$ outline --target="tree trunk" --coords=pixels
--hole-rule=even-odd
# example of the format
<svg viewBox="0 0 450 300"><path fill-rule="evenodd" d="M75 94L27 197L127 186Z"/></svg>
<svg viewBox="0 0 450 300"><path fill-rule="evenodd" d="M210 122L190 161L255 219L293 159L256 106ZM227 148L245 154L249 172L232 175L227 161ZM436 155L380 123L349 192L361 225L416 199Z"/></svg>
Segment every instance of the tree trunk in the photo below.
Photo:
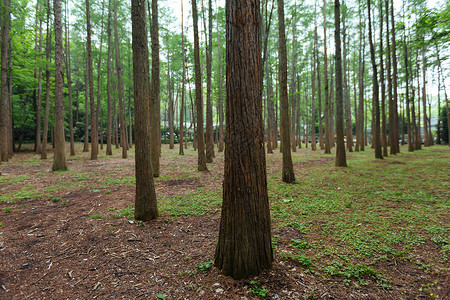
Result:
<svg viewBox="0 0 450 300"><path fill-rule="evenodd" d="M197 0L192 0L192 7L194 30L194 49L195 71L195 101L196 105L197 125L197 135L198 157L198 171L207 171L205 149L204 137L203 114L202 86L202 78L200 62L199 46L198 25L198 15L196 2Z"/></svg>
<svg viewBox="0 0 450 300"><path fill-rule="evenodd" d="M154 177L159 177L160 173L160 161L159 163L160 155L161 139L160 116L160 72L159 49L159 33L158 10L158 0L152 0L152 8L151 41L152 73L151 77L150 112L150 120L151 140L152 140L151 144L152 168Z"/></svg>
<svg viewBox="0 0 450 300"><path fill-rule="evenodd" d="M45 108L44 119L42 140L41 159L47 159L47 151L48 129L50 105L50 83L51 73L50 69L51 59L51 42L50 19L50 5L49 0L47 2L47 24L46 47L46 87ZM2 86L2 92L8 88ZM3 65L2 67L2 77L3 75ZM2 78L2 85L3 83L3 76Z"/></svg>
<svg viewBox="0 0 450 300"><path fill-rule="evenodd" d="M315 93L316 95L315 86L316 62L317 60L316 56L317 40L317 28L315 25L314 32L314 36L313 57L313 65L311 79L312 90L311 115L311 140L312 144L311 145L311 149L316 152L316 146L315 125Z"/></svg>
<svg viewBox="0 0 450 300"><path fill-rule="evenodd" d="M109 0L108 9L109 13L108 14L107 36L108 40L108 46L107 69L107 138L106 155L112 155L112 132L113 126L112 113L112 109L111 88L111 71L112 73L111 66L111 10L110 8L111 4L111 0Z"/></svg>
<svg viewBox="0 0 450 300"><path fill-rule="evenodd" d="M67 165L65 152L64 119L64 109L63 78L63 58L64 56L63 51L62 32L61 9L61 5L60 0L54 0L54 15L55 47L55 119L54 136L55 146L52 170L54 171L59 170L67 170Z"/></svg>
<svg viewBox="0 0 450 300"><path fill-rule="evenodd" d="M68 7L66 2L65 9L65 43L66 55L65 59L66 73L68 90L69 108L69 125L70 147L70 156L75 156L74 133L73 126L72 91L71 66L69 35L69 30L67 25L68 19L67 9Z"/></svg>
<svg viewBox="0 0 450 300"><path fill-rule="evenodd" d="M224 114L223 110L222 87L222 65L221 48L219 30L219 15L217 12L217 33L218 55L218 89L219 87L218 94L218 104L219 126L219 130L218 135L219 133L218 146L218 152L223 152L224 150Z"/></svg>
<svg viewBox="0 0 450 300"><path fill-rule="evenodd" d="M169 149L173 149L174 147L174 105L173 92L172 83L170 79L170 53L168 48L168 54L167 52L168 57L167 78L168 78L167 82L168 90L168 112L169 132Z"/></svg>
<svg viewBox="0 0 450 300"><path fill-rule="evenodd" d="M36 116L36 133L35 137L36 151L37 155L41 153L41 121L42 99L42 69L41 64L42 54L41 56L42 48L42 41L43 37L42 30L42 17L39 16L39 41L36 41L37 45L36 50L38 54L39 66L37 72L38 88L37 93ZM40 5L38 8L38 1L37 6L37 11L42 14L42 9ZM0 162L1 160L1 153L0 155ZM1 137L1 131L0 134Z"/></svg>
<svg viewBox="0 0 450 300"><path fill-rule="evenodd" d="M397 64L396 43L395 34L394 13L394 9L393 0L391 0L391 23L392 31L391 29L392 41L392 55L393 75L392 73L393 78L392 82L393 86L392 85L393 91L393 109L394 119L393 117L394 124L393 122L394 127L389 129L392 133L393 137L393 144L390 146L395 148L394 153L392 153L392 149L390 154L396 154L400 152L399 143L399 127L398 112L397 105L398 101L397 80Z"/></svg>
<svg viewBox="0 0 450 300"><path fill-rule="evenodd" d="M295 176L292 162L290 144L289 105L288 101L287 80L287 62L286 43L284 17L284 0L277 0L278 6L279 34L278 50L279 56L279 78L280 100L281 133L283 160L282 180L287 183L295 183Z"/></svg>
<svg viewBox="0 0 450 300"><path fill-rule="evenodd" d="M346 32L347 28L345 25L345 20L343 20L343 37L344 41L343 42L343 81L344 87L345 107L345 111L346 133L346 148L348 152L353 152L353 141L352 126L351 111L351 107L350 94L348 84L349 79L347 77L348 66L347 57L347 43L346 39L347 35Z"/></svg>
<svg viewBox="0 0 450 300"><path fill-rule="evenodd" d="M269 204L267 190L266 167L264 151L264 134L262 114L261 47L260 34L259 1L255 0L238 4L236 0L230 0L226 5L227 30L230 34L226 45L227 51L226 57L227 65L226 122L225 174L224 175L222 212L219 233L219 238L215 255L215 265L226 275L239 279L259 274L262 270L270 268L273 258L271 240Z"/></svg>
<svg viewBox="0 0 450 300"><path fill-rule="evenodd" d="M383 54L384 50L383 43L383 34L384 36L383 27L383 8L382 1L380 1L380 40L380 72L381 94L381 113L382 117L381 134L382 156L388 156L387 144L386 127L386 115L385 110L386 90L384 74L384 67ZM388 13L388 11L385 12ZM386 25L389 26L389 24Z"/></svg>
<svg viewBox="0 0 450 300"><path fill-rule="evenodd" d="M10 13L9 9L10 5L10 0L5 0L2 6L1 23L1 81L0 118L0 151L1 161L9 161L9 152L11 141L9 138L9 132L11 129L11 125L9 121L9 96L8 77L9 41L10 37L9 33L10 19Z"/></svg>
<svg viewBox="0 0 450 300"><path fill-rule="evenodd" d="M88 74L88 63L86 59L86 70L84 83L85 87L85 124L84 143L83 152L88 152L89 150L89 143L88 145L89 139L89 114L88 97L89 93Z"/></svg>
<svg viewBox="0 0 450 300"><path fill-rule="evenodd" d="M126 130L125 113L124 115L123 93L122 70L120 59L119 44L118 32L117 25L117 0L114 0L114 43L116 63L117 81L118 98L119 106L119 115L120 137L120 142L122 149L122 158L127 158L127 147ZM159 160L159 154L158 157L158 162ZM159 75L158 78L159 81Z"/></svg>
<svg viewBox="0 0 450 300"><path fill-rule="evenodd" d="M180 121L179 125L180 129L180 140L179 155L184 155L183 140L184 129L183 126L185 110L185 96L186 64L185 52L184 35L184 19L183 0L181 0L181 10L182 16L181 21L182 51L182 91L181 100L180 117Z"/></svg>
<svg viewBox="0 0 450 300"><path fill-rule="evenodd" d="M424 146L426 147L431 146L428 129L428 123L426 99L426 65L425 50L423 45L422 50L422 83L423 81L422 92L423 112L424 133Z"/></svg>
<svg viewBox="0 0 450 300"><path fill-rule="evenodd" d="M368 7L368 11L369 33L369 43L370 47L371 59L373 71L373 113L375 120L374 124L374 128L372 131L372 143L374 147L375 151L375 158L383 159L382 154L380 132L380 123L379 100L379 88L378 81L377 68L375 58L375 51L373 43L372 31L371 14L371 9L370 0L367 1Z"/></svg>
<svg viewBox="0 0 450 300"><path fill-rule="evenodd" d="M329 95L328 76L327 67L328 69L327 60L327 48L326 17L326 0L323 0L323 14L324 22L323 20L324 34L324 81L325 107L324 111L325 119L325 145L324 154L331 154L330 137L330 131L329 108Z"/></svg>
<svg viewBox="0 0 450 300"><path fill-rule="evenodd" d="M206 162L209 163L213 162L213 158L215 157L214 150L213 124L212 100L211 99L211 77L212 69L211 71L212 51L212 2L213 1L209 0L208 19L208 38L206 60L207 76L206 74L207 84L207 90L206 113Z"/></svg>
<svg viewBox="0 0 450 300"><path fill-rule="evenodd" d="M151 155L149 118L150 114L149 109L149 66L148 45L146 25L146 18L145 1L133 0L131 2L132 26L133 73L135 112L135 167L136 185L135 208L135 219L144 221L156 218L158 217L157 201L153 178Z"/></svg>
<svg viewBox="0 0 450 300"><path fill-rule="evenodd" d="M103 131L102 120L101 97L101 66L102 58L103 36L103 32L104 28L103 26L104 10L104 6L105 0L102 0L101 26L100 37L100 45L98 62L97 69L98 69L97 73L97 111L96 115L97 131L97 135L100 139L101 143L101 149L103 149ZM98 145L97 147L97 154L98 152ZM98 144L98 139L97 142Z"/></svg>
<svg viewBox="0 0 450 300"><path fill-rule="evenodd" d="M357 137L355 151L360 151L358 150L365 151L364 115L364 83L365 65L364 60L365 62L365 37L364 39L365 31L365 27L363 32L362 28L363 23L361 21L361 14L362 16L361 8L359 8L359 17L360 21L359 36L360 41L359 46L359 67L358 72L359 70L358 80L359 90L358 97L357 120L356 126L357 132Z"/></svg>
<svg viewBox="0 0 450 300"><path fill-rule="evenodd" d="M336 67L336 75L335 79L336 83L336 137L337 137L335 165L339 167L347 167L345 148L344 135L344 130L343 91L342 64L341 49L340 26L340 4L339 0L335 0L334 4L335 24L335 45Z"/></svg>
<svg viewBox="0 0 450 300"><path fill-rule="evenodd" d="M408 67L409 62L408 57L408 51L406 41L406 35L405 33L404 40L404 52L405 74L405 83L406 81L405 90L406 104L407 116L407 120L408 142L408 151L410 152L414 151L413 140L413 135L411 122L410 115L411 115L410 110L409 88Z"/></svg>

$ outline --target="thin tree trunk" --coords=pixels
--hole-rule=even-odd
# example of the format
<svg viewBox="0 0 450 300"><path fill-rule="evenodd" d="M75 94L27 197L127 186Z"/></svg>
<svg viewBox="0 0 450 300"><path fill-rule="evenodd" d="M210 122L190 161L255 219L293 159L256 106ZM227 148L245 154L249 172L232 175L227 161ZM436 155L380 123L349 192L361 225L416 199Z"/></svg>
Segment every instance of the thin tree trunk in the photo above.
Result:
<svg viewBox="0 0 450 300"><path fill-rule="evenodd" d="M100 138L101 144L101 149L103 149L103 137L102 122L101 99L101 68L102 56L103 38L103 34L104 26L103 28L104 8L105 0L102 0L101 26L100 37L100 43L99 56L97 70L98 68L97 75L97 111L96 116L97 130L97 134ZM98 145L97 147L97 154L98 152ZM98 132L99 128L101 130Z"/></svg>
<svg viewBox="0 0 450 300"><path fill-rule="evenodd" d="M428 129L427 104L426 106L426 65L425 50L423 45L422 50L422 83L423 81L422 90L422 94L423 110L423 114L424 134L424 146L426 147L431 146Z"/></svg>
<svg viewBox="0 0 450 300"><path fill-rule="evenodd" d="M159 177L160 173L160 155L161 139L160 116L160 72L159 49L159 38L158 5L157 0L152 0L152 7L151 42L152 62L150 105L150 120L151 140L152 138L151 146L152 168L154 177Z"/></svg>
<svg viewBox="0 0 450 300"><path fill-rule="evenodd" d="M383 43L383 34L384 36L383 27L383 8L382 1L380 1L380 8L379 6L380 14L379 12L380 18L380 72L381 94L381 115L382 119L381 132L381 136L382 156L388 156L387 142L386 129L386 114L385 110L386 90L384 74L384 65L383 54L384 50ZM390 24L385 24L388 26ZM388 11L385 12L388 13Z"/></svg>
<svg viewBox="0 0 450 300"><path fill-rule="evenodd" d="M39 154L41 153L41 125L42 95L42 69L41 64L42 54L41 56L42 48L42 41L43 37L42 30L42 17L39 16L39 41L36 41L37 45L36 50L38 54L39 66L37 73L38 87L37 95L36 116L36 134L35 138L36 148L36 153ZM38 8L38 3L36 4L39 15L42 11L42 7L40 5Z"/></svg>
<svg viewBox="0 0 450 300"><path fill-rule="evenodd" d="M3 41L1 44L1 88L0 111L1 112L0 119L0 151L1 161L9 161L11 140L9 138L9 133L11 129L11 124L9 121L9 99L8 74L9 44L10 36L9 32L10 28L10 14L9 10L10 4L10 0L4 0L1 10L2 10L1 21L1 40ZM49 13L46 18L49 19Z"/></svg>
<svg viewBox="0 0 450 300"><path fill-rule="evenodd" d="M343 45L343 81L344 87L345 107L345 111L346 133L346 148L348 152L353 152L353 138L352 129L351 108L350 93L349 91L347 73L348 68L347 55L347 42L346 40L347 36L346 32L347 28L345 25L345 18L343 21L343 40L344 38Z"/></svg>
<svg viewBox="0 0 450 300"><path fill-rule="evenodd" d="M185 104L184 106L185 100L185 94L186 60L185 55L184 34L184 17L183 0L181 0L181 9L182 17L181 21L182 49L182 93L181 98L180 119L180 140L179 155L184 155L183 142L183 136L184 132L183 123L184 119L183 119L185 112Z"/></svg>
<svg viewBox="0 0 450 300"><path fill-rule="evenodd" d="M330 137L330 131L329 108L329 95L328 76L327 67L328 69L327 60L327 44L326 21L326 0L323 0L323 14L324 22L323 20L324 34L324 81L325 107L324 111L325 119L325 145L324 154L331 154Z"/></svg>
<svg viewBox="0 0 450 300"><path fill-rule="evenodd" d="M70 147L70 156L74 156L75 154L74 138L73 123L73 119L72 90L71 69L70 46L69 39L70 41L69 35L69 31L67 23L68 18L67 10L68 6L66 3L65 8L65 45L66 53L65 60L66 72L68 92L69 106L69 125Z"/></svg>
<svg viewBox="0 0 450 300"><path fill-rule="evenodd" d="M217 13L217 33L218 55L218 89L219 87L218 94L218 104L219 126L219 133L218 148L218 152L223 152L224 150L224 114L223 110L222 87L222 63L220 38L219 29L219 13Z"/></svg>
<svg viewBox="0 0 450 300"><path fill-rule="evenodd" d="M88 145L89 139L89 113L88 98L89 92L88 75L88 64L86 59L86 71L84 83L85 87L85 124L84 143L83 152L88 152L89 150L89 143Z"/></svg>
<svg viewBox="0 0 450 300"><path fill-rule="evenodd" d="M390 152L393 154L396 154L400 152L399 143L399 132L398 128L399 124L398 115L397 102L398 104L397 77L397 62L396 43L395 34L394 13L394 9L393 0L391 0L391 23L392 31L391 29L392 41L392 55L393 75L392 73L393 78L392 82L393 86L392 85L393 91L393 104L394 124L393 122L394 127L390 129L390 133L392 129L393 139L393 144L391 144L391 147L394 147L395 151L394 153Z"/></svg>
<svg viewBox="0 0 450 300"><path fill-rule="evenodd" d="M213 158L215 157L214 150L213 124L212 100L211 97L212 88L211 83L212 72L211 68L212 56L212 0L209 0L208 19L208 38L206 60L206 66L207 70L206 74L207 84L207 89L206 112L206 162L209 163L213 162Z"/></svg>
<svg viewBox="0 0 450 300"><path fill-rule="evenodd" d="M317 39L317 28L315 25L314 32L313 62L313 66L311 74L312 95L311 110L311 149L316 152L316 146L315 125L315 93L316 95L315 86L316 62L317 60L316 56L317 40Z"/></svg>
<svg viewBox="0 0 450 300"><path fill-rule="evenodd" d="M47 2L47 28L46 51L46 87L45 108L44 119L42 140L41 159L47 159L47 151L48 129L50 105L50 83L51 73L50 69L51 59L51 42L50 19L50 5L49 0ZM2 87L2 92L8 89ZM2 78L2 85L3 83L3 76ZM3 75L3 69L2 71L2 77Z"/></svg>
<svg viewBox="0 0 450 300"><path fill-rule="evenodd" d="M112 155L112 131L113 127L112 112L111 85L111 28L111 0L109 0L108 7L108 21L107 30L108 46L107 69L107 138L106 155Z"/></svg>

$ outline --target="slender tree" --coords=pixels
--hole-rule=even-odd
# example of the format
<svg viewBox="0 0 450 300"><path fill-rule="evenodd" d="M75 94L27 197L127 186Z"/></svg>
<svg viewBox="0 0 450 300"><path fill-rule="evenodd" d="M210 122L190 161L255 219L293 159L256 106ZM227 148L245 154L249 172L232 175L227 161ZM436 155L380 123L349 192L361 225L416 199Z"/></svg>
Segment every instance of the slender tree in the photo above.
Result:
<svg viewBox="0 0 450 300"><path fill-rule="evenodd" d="M217 43L218 47L217 51L218 59L218 105L219 125L219 129L218 127L219 134L218 145L218 150L219 152L223 152L224 148L224 120L223 111L222 88L222 62L221 49L219 29L219 14L217 11Z"/></svg>
<svg viewBox="0 0 450 300"><path fill-rule="evenodd" d="M109 0L108 9L109 13L108 14L107 35L108 43L107 68L107 126L107 138L106 155L112 155L112 129L113 125L112 114L112 103L113 101L111 95L111 50L112 47L111 42L111 8L110 10L111 4L111 0Z"/></svg>
<svg viewBox="0 0 450 300"><path fill-rule="evenodd" d="M102 119L101 96L101 80L103 73L102 75L101 68L102 59L103 37L103 32L104 28L103 24L104 12L105 0L102 0L101 19L100 42L99 55L97 67L97 106L96 111L97 111L96 115L97 129L101 132L97 133L100 138L101 144L101 149L103 149L103 132ZM98 151L98 145L97 147L97 153Z"/></svg>
<svg viewBox="0 0 450 300"><path fill-rule="evenodd" d="M327 58L327 44L326 21L326 0L323 0L323 15L324 21L323 19L324 35L324 81L325 107L324 111L325 125L325 145L324 154L331 154L330 135L330 127L329 112L330 108L329 99L329 93L328 76L327 67L328 69Z"/></svg>
<svg viewBox="0 0 450 300"><path fill-rule="evenodd" d="M199 47L198 24L198 14L196 0L192 0L192 5L194 37L194 49L195 71L195 101L197 120L197 135L198 157L198 171L207 171L205 149L204 137L203 114L202 86L202 79L200 61Z"/></svg>
<svg viewBox="0 0 450 300"><path fill-rule="evenodd" d="M350 93L348 85L347 70L348 72L347 49L348 37L347 32L347 28L344 17L343 19L343 76L344 94L345 102L345 116L346 148L348 152L353 152L353 140L352 127L351 108Z"/></svg>
<svg viewBox="0 0 450 300"><path fill-rule="evenodd" d="M315 117L315 97L316 91L315 76L317 71L316 69L316 65L317 57L316 59L317 37L317 27L315 27L314 32L314 36L313 57L313 66L311 74L311 78L312 90L311 97L312 95L311 106L311 126L312 124L311 131L311 150L316 151L316 146L315 125L316 124Z"/></svg>
<svg viewBox="0 0 450 300"><path fill-rule="evenodd" d="M380 3L379 12L380 18L380 73L381 95L381 116L382 120L381 125L381 136L382 156L388 156L387 144L386 127L386 115L385 110L386 90L384 72L384 65L383 54L384 50L383 41L383 37L384 33L383 28L383 4L381 0Z"/></svg>
<svg viewBox="0 0 450 300"><path fill-rule="evenodd" d="M137 0L131 0L132 29L133 70L135 116L135 165L136 185L135 208L135 219L144 221L156 218L158 217L157 201L153 178L150 146L149 105L149 66L148 45L146 25L146 18L145 1Z"/></svg>
<svg viewBox="0 0 450 300"><path fill-rule="evenodd" d="M9 33L10 15L9 9L10 5L10 0L4 0L2 4L1 13L1 50L1 77L0 122L0 151L1 161L8 161L9 157L10 141L8 137L10 128L8 109L9 104L8 69L9 38L10 39Z"/></svg>
<svg viewBox="0 0 450 300"><path fill-rule="evenodd" d="M41 150L41 159L47 159L47 151L48 129L49 118L50 104L50 83L51 73L50 69L51 59L51 42L50 19L50 2L51 1L47 0L47 23L46 46L46 92L44 114L43 133L42 137ZM2 91L7 90L7 88L2 88ZM3 76L2 78L2 85L3 83Z"/></svg>
<svg viewBox="0 0 450 300"><path fill-rule="evenodd" d="M334 3L335 25L335 52L336 74L335 78L336 84L336 154L335 165L339 167L347 167L345 148L344 135L344 114L343 110L344 106L343 102L342 65L341 43L340 22L340 4L339 0L335 0Z"/></svg>
<svg viewBox="0 0 450 300"><path fill-rule="evenodd" d="M184 40L184 19L183 0L181 0L181 6L182 18L181 22L182 52L182 93L181 97L180 120L180 126L179 124L180 132L180 140L179 155L184 155L183 142L183 123L184 119L183 119L185 112L185 91L186 69L185 47Z"/></svg>
<svg viewBox="0 0 450 300"><path fill-rule="evenodd" d="M392 52L392 65L393 69L392 78L393 100L393 113L394 115L392 128L390 124L390 132L393 136L393 143L391 144L391 154L396 154L400 152L399 143L399 125L397 104L398 102L398 85L397 78L398 74L397 67L397 56L396 45L395 30L394 13L394 9L393 0L391 0L391 20ZM394 152L392 149L394 147Z"/></svg>
<svg viewBox="0 0 450 300"><path fill-rule="evenodd" d="M65 9L65 48L66 52L65 59L66 72L68 92L69 108L69 125L70 147L70 155L73 156L75 155L74 135L73 122L73 113L72 88L71 65L70 49L70 45L69 41L70 39L69 34L68 16L67 12L68 10L68 6L66 2Z"/></svg>
<svg viewBox="0 0 450 300"><path fill-rule="evenodd" d="M42 41L43 37L42 30L42 15L41 17L42 9L42 5L38 5L39 1L35 4L37 5L37 12L36 16L39 20L39 37L37 43L36 51L38 55L39 62L39 66L37 72L37 78L38 82L37 93L36 116L36 135L35 139L36 147L36 153L39 154L41 153L41 126L42 120L41 122L42 99L42 68L40 62L42 58L41 51L42 53ZM0 159L1 162L1 156ZM0 135L1 137L1 132Z"/></svg>
<svg viewBox="0 0 450 300"><path fill-rule="evenodd" d="M159 177L160 173L160 150L161 144L160 113L160 73L159 50L159 43L158 0L152 0L151 36L151 48L152 64L150 104L150 115L151 145L152 167L154 177Z"/></svg>
<svg viewBox="0 0 450 300"><path fill-rule="evenodd" d="M240 3L236 0L227 0L226 7L227 27L226 60L227 65L226 100L226 126L225 171L223 189L223 201L218 242L215 255L215 265L225 274L237 279L245 278L257 274L271 266L273 259L271 240L269 204L267 190L266 167L264 151L264 132L262 116L261 45L259 0L252 0Z"/></svg>
<svg viewBox="0 0 450 300"><path fill-rule="evenodd" d="M55 52L55 119L54 136L55 146L52 170L54 171L59 170L67 170L67 165L65 152L64 119L64 106L63 83L63 58L64 56L63 51L62 32L61 9L61 5L60 0L54 0L53 4L54 12Z"/></svg>
<svg viewBox="0 0 450 300"><path fill-rule="evenodd" d="M373 43L372 31L371 14L371 9L370 0L367 1L368 7L368 13L369 35L369 41L373 74L373 113L375 120L373 123L374 127L372 131L373 139L373 144L375 151L375 158L379 158L379 159L383 158L382 154L380 132L380 123L379 100L379 90L377 68L375 58L375 51Z"/></svg>
<svg viewBox="0 0 450 300"><path fill-rule="evenodd" d="M207 72L206 76L207 82L207 90L206 113L206 162L210 164L215 156L214 151L213 125L213 118L212 105L211 92L212 88L211 81L212 70L211 66L212 58L212 0L209 0L208 19L208 38L206 60L206 64Z"/></svg>

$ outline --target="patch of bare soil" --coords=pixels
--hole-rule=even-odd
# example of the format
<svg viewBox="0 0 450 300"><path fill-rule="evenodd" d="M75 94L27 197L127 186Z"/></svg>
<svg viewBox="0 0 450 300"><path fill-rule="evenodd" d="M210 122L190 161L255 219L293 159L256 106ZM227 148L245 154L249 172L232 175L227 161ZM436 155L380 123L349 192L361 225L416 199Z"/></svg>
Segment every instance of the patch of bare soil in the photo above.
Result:
<svg viewBox="0 0 450 300"><path fill-rule="evenodd" d="M419 285L431 281L433 275L419 270L404 262L385 266L386 276L392 278L394 284L392 289L382 289L369 279L367 286L345 285L341 279L306 273L302 267L284 260L280 253L274 252L275 260L271 269L254 278L237 281L222 275L213 267L202 271L198 266L213 260L218 233L220 214L174 217L165 215L144 225L124 217L114 218L114 211L134 204L134 185L127 183L113 185L108 191L77 187L80 178L66 173L50 173L51 160L28 163L36 155L29 153L19 153L9 162L1 165L2 174L30 174L29 180L0 187L1 194L30 185L37 191L64 181L68 190L58 190L50 197L33 197L16 201L12 203L0 202L0 299L155 299L164 295L165 299L256 299L253 280L268 289L267 299L370 299L431 298L427 293L417 294ZM155 181L159 197L185 194L199 188L210 190L221 188L223 155L218 153L214 163L209 166L209 171L190 178L181 178L179 169L173 167L183 162L185 168L195 170L196 156L173 157L161 160L163 173L171 178L164 180L160 178ZM91 162L86 155L75 158L69 158L69 168L86 175L100 174L88 178L90 184L101 184L109 175L134 176L134 159L104 158ZM302 234L291 228L274 229L273 234L279 236L278 250L288 246L291 239ZM444 298L448 296L449 286L434 286L429 289ZM309 163L333 163L331 157ZM63 201L51 202L50 198L60 196ZM276 170L282 166L270 166ZM7 206L12 212L5 212ZM441 275L448 281L448 275ZM93 218L97 213L101 218Z"/></svg>

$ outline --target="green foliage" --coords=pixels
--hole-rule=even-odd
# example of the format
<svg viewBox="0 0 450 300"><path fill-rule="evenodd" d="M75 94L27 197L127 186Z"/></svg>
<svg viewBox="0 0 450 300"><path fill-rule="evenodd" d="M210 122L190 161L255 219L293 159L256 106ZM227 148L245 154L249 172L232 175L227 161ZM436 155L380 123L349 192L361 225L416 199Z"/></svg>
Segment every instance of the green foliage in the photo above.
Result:
<svg viewBox="0 0 450 300"><path fill-rule="evenodd" d="M252 280L250 283L251 286L248 291L255 295L262 298L265 298L269 291L266 287L262 286L261 285L261 284L257 282Z"/></svg>
<svg viewBox="0 0 450 300"><path fill-rule="evenodd" d="M208 260L210 261L200 263L197 265L198 269L202 271L206 271L210 269L212 267L213 263L213 261L212 260Z"/></svg>
<svg viewBox="0 0 450 300"><path fill-rule="evenodd" d="M291 239L291 245L298 249L306 249L311 248L311 245L307 242L301 239Z"/></svg>
<svg viewBox="0 0 450 300"><path fill-rule="evenodd" d="M6 207L5 209L5 213L11 213L11 211L12 211L10 207Z"/></svg>
<svg viewBox="0 0 450 300"><path fill-rule="evenodd" d="M442 107L441 110L440 114L439 115L441 128L440 126L440 137L442 141L443 142L447 144L449 143L448 121L447 118L447 111L446 107Z"/></svg>
<svg viewBox="0 0 450 300"><path fill-rule="evenodd" d="M306 268L308 268L313 265L313 262L307 257L303 255L296 255L292 258L302 266Z"/></svg>
<svg viewBox="0 0 450 300"><path fill-rule="evenodd" d="M50 201L54 203L56 203L62 200L62 198L60 197L53 197Z"/></svg>
<svg viewBox="0 0 450 300"><path fill-rule="evenodd" d="M121 209L117 210L114 216L116 218L126 217L128 219L132 219L134 216L134 206L130 205L126 207Z"/></svg>
<svg viewBox="0 0 450 300"><path fill-rule="evenodd" d="M159 293L159 294L156 295L156 298L159 299L166 299L164 294Z"/></svg>
<svg viewBox="0 0 450 300"><path fill-rule="evenodd" d="M100 214L93 214L95 215L90 215L90 218L93 219L101 219L103 216Z"/></svg>

